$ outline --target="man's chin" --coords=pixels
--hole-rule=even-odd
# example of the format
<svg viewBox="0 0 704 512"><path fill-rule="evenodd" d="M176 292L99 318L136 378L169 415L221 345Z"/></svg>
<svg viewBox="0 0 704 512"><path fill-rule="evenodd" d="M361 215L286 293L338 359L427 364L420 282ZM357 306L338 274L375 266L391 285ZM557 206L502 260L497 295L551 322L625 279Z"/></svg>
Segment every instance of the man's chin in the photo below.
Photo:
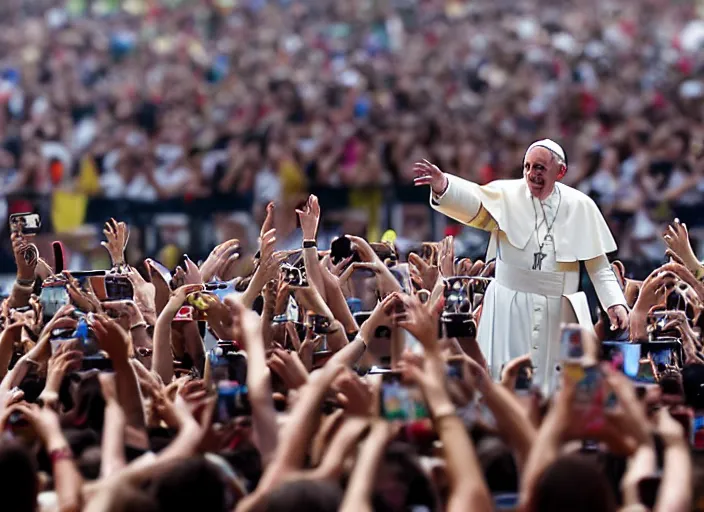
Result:
<svg viewBox="0 0 704 512"><path fill-rule="evenodd" d="M527 183L529 190L533 196L541 200L545 199L544 198L544 192L546 188L545 184L539 185L527 180Z"/></svg>

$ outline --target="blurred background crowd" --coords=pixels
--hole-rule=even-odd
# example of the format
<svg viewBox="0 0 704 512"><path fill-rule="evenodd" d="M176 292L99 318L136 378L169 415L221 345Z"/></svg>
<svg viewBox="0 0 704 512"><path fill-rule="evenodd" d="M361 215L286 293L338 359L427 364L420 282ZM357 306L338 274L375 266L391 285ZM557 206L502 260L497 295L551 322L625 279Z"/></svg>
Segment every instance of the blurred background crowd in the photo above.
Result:
<svg viewBox="0 0 704 512"><path fill-rule="evenodd" d="M480 183L519 176L524 150L532 141L548 135L566 147L570 166L566 182L595 197L619 243L618 256L638 279L662 261L664 223L677 217L687 224L694 242L704 243L704 221L699 212L704 201L704 101L703 2L691 0L596 1L540 0L314 0L6 0L0 4L0 178L0 221L19 211L41 211L47 240L61 239L71 255L68 269L105 268L99 228L108 216L118 216L132 225L128 260L152 256L172 267L185 251L194 259L205 257L214 244L236 236L246 252L253 252L265 205L276 199L280 249L301 247L294 209L313 191L328 214L321 229L321 247L342 231L377 241L388 228L396 229L397 247L411 249L422 241L455 234L458 254L475 258L484 252L485 235L452 225L430 213L425 192L412 191L412 162L426 157L446 171ZM0 274L15 269L8 241L0 253Z"/></svg>

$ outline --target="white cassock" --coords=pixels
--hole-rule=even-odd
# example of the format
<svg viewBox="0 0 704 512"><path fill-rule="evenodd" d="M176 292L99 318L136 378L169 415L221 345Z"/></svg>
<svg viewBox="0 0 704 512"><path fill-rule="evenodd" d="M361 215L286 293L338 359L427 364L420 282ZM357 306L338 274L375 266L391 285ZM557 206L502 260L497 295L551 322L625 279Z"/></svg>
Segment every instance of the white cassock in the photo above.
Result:
<svg viewBox="0 0 704 512"><path fill-rule="evenodd" d="M542 203L530 193L524 179L496 181L482 187L448 174L449 185L442 197L431 194L431 204L434 209L460 222L492 233L486 259L496 258L495 278L485 294L478 332L478 342L493 377L498 379L504 365L512 359L530 353L535 370L534 382L546 394L554 389L559 373L561 322L575 322L594 330L585 294L579 291L579 262L583 260L604 311L617 304L627 305L623 293L605 255L616 250L616 244L597 206L587 195L557 182L553 193ZM536 259L541 261L540 270L533 270Z"/></svg>

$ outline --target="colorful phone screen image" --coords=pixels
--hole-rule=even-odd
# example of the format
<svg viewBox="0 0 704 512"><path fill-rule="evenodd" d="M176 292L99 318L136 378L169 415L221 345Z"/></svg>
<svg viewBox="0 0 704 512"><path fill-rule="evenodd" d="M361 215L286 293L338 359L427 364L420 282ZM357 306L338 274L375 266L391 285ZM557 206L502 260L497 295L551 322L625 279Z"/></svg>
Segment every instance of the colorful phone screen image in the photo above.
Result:
<svg viewBox="0 0 704 512"><path fill-rule="evenodd" d="M402 383L398 374L389 373L384 375L382 384L380 405L382 417L390 421L412 421L427 418L429 418L429 412L422 395L421 390L414 386L407 386Z"/></svg>
<svg viewBox="0 0 704 512"><path fill-rule="evenodd" d="M693 449L700 450L704 450L704 414L699 410L695 415L692 423L691 436L691 445Z"/></svg>
<svg viewBox="0 0 704 512"><path fill-rule="evenodd" d="M251 415L251 407L248 398L248 390L246 385L240 385L234 381L220 381L218 384L218 393L216 414L218 422L225 423L233 418Z"/></svg>
<svg viewBox="0 0 704 512"><path fill-rule="evenodd" d="M594 366L584 367L576 364L572 365L569 364L565 366L565 377L575 383L575 389L574 406L575 410L582 418L585 423L585 431L589 433L598 431L603 427L604 421L603 410L609 398L604 385L603 376L598 366Z"/></svg>
<svg viewBox="0 0 704 512"><path fill-rule="evenodd" d="M584 354L582 343L582 335L581 328L565 327L562 331L560 346L560 356L562 361L576 360L582 358Z"/></svg>
<svg viewBox="0 0 704 512"><path fill-rule="evenodd" d="M622 342L605 342L602 343L602 360L610 362L613 369L621 372L632 379L636 379L638 374L641 356L641 347L639 344Z"/></svg>

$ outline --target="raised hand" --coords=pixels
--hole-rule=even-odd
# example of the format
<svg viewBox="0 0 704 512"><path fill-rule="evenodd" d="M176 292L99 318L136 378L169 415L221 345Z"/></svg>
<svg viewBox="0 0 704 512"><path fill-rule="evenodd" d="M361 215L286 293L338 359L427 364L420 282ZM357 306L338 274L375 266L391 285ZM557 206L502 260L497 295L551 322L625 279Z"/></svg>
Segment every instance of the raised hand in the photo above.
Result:
<svg viewBox="0 0 704 512"><path fill-rule="evenodd" d="M679 219L675 219L674 223L668 226L663 238L668 247L668 255L685 266L688 270L696 275L702 267L693 250L690 241L686 224L681 223Z"/></svg>
<svg viewBox="0 0 704 512"><path fill-rule="evenodd" d="M411 253L408 258L410 264L414 266L418 273L423 283L423 289L432 290L435 285L440 274L440 270L438 266L429 264L429 263L415 253Z"/></svg>
<svg viewBox="0 0 704 512"><path fill-rule="evenodd" d="M127 360L131 351L131 346L129 334L114 321L104 316L91 314L88 317L89 326L93 328L100 348L106 352L112 360L118 362Z"/></svg>
<svg viewBox="0 0 704 512"><path fill-rule="evenodd" d="M274 224L274 220L275 206L274 202L270 202L266 208L266 216L261 228L259 238L263 239L266 233L267 233L275 228Z"/></svg>
<svg viewBox="0 0 704 512"><path fill-rule="evenodd" d="M70 298L73 304L80 310L86 313L93 312L102 312L102 307L100 302L90 287L90 283L88 282L88 290L82 290L77 280L67 273L69 278L66 286Z"/></svg>
<svg viewBox="0 0 704 512"><path fill-rule="evenodd" d="M129 267L126 273L127 278L129 279L133 287L134 293L134 301L145 320L150 325L154 325L156 321L156 288L154 284L146 281L136 269Z"/></svg>
<svg viewBox="0 0 704 512"><path fill-rule="evenodd" d="M440 273L446 278L452 277L455 275L454 250L454 237L448 236L443 239L440 245L438 257Z"/></svg>
<svg viewBox="0 0 704 512"><path fill-rule="evenodd" d="M38 262L38 251L35 245L28 242L22 234L16 232L11 234L12 247L17 267L17 278L25 281L34 280L35 276L35 272Z"/></svg>
<svg viewBox="0 0 704 512"><path fill-rule="evenodd" d="M394 311L394 320L398 326L405 329L420 341L427 352L435 353L439 351L439 346L437 342L438 335L437 318L427 312L428 311L416 296L412 296L399 293L393 293L394 299L388 307Z"/></svg>
<svg viewBox="0 0 704 512"><path fill-rule="evenodd" d="M296 212L300 221L302 231L304 240L315 240L316 237L321 213L318 198L314 195L310 195L303 209L301 210L297 209Z"/></svg>
<svg viewBox="0 0 704 512"><path fill-rule="evenodd" d="M125 259L124 254L129 238L129 229L126 223L117 221L112 217L105 225L103 232L107 240L100 244L107 249L111 259L113 267L119 267L125 264Z"/></svg>
<svg viewBox="0 0 704 512"><path fill-rule="evenodd" d="M429 185L434 194L439 195L443 194L446 190L449 184L449 180L437 166L424 159L424 160L415 163L413 169L415 177L414 180L414 186L420 186Z"/></svg>
<svg viewBox="0 0 704 512"><path fill-rule="evenodd" d="M240 253L240 244L238 239L232 239L221 244L215 247L206 260L200 267L200 272L203 282L210 282L216 277L222 278L226 275L227 269L239 259Z"/></svg>

